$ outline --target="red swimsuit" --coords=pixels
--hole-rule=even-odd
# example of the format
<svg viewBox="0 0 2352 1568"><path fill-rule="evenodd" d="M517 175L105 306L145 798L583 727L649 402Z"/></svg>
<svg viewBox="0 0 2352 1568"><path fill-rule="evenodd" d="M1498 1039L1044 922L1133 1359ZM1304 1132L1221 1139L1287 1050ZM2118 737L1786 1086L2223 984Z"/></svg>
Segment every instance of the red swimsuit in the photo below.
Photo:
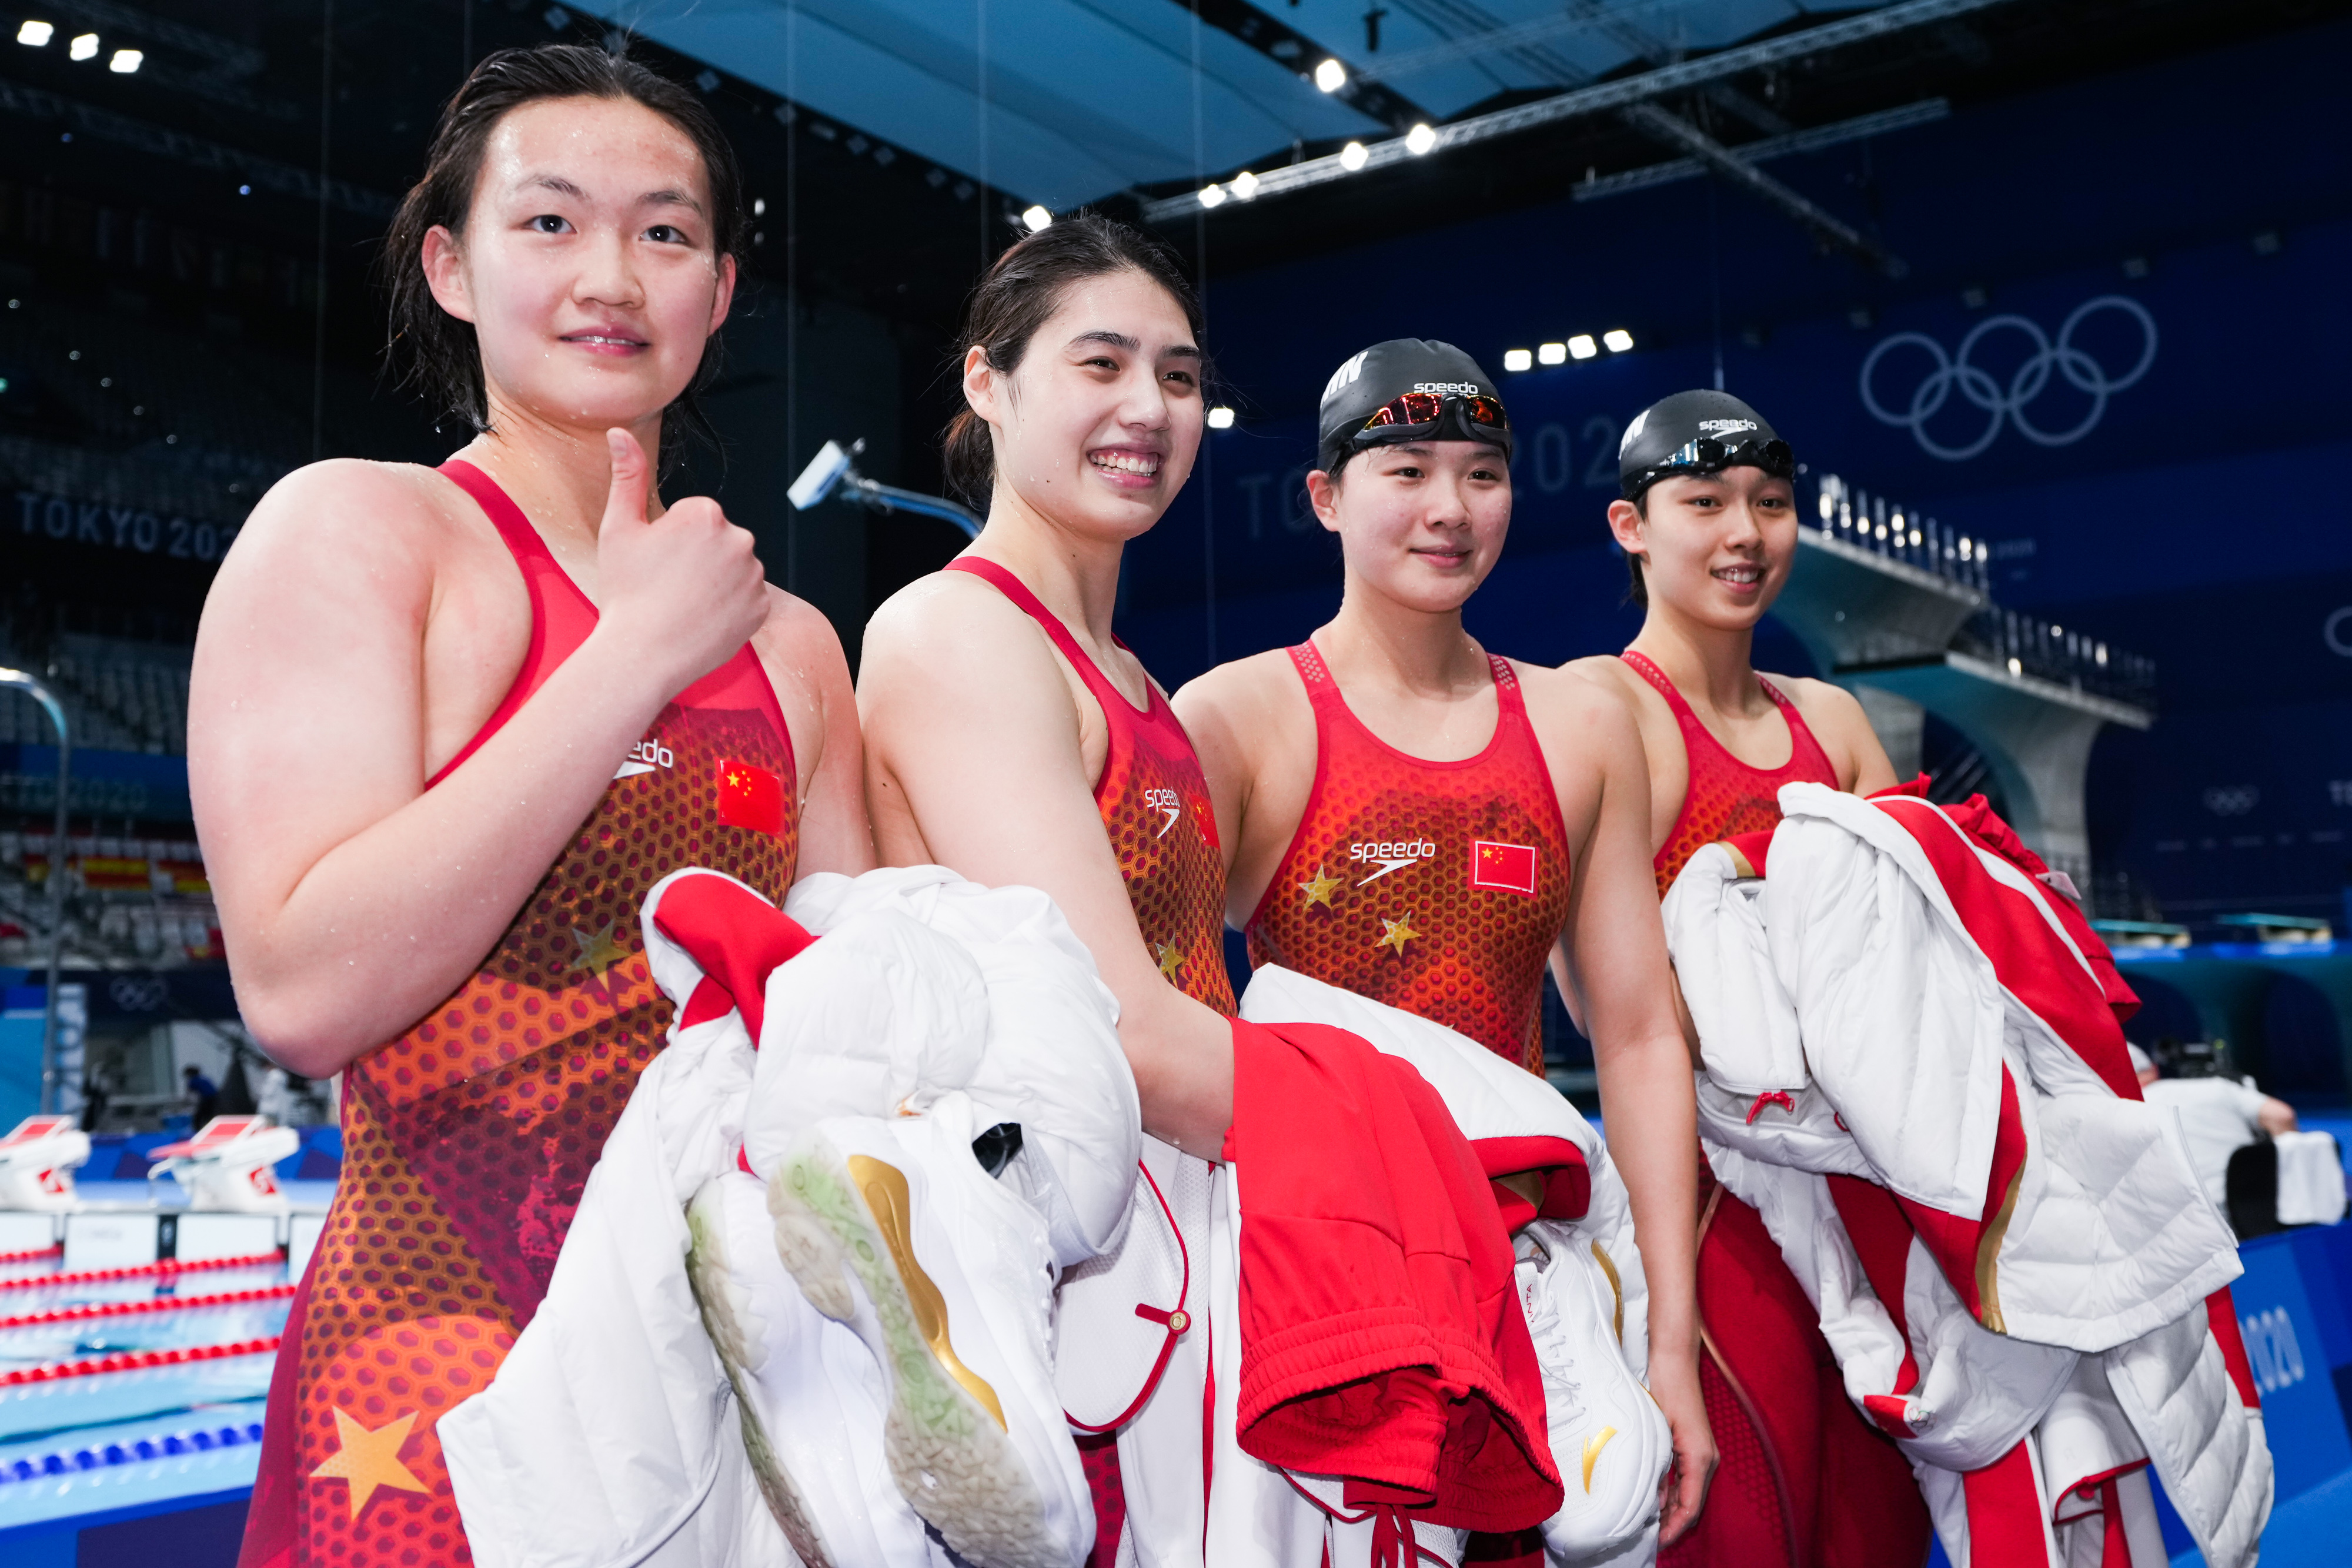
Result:
<svg viewBox="0 0 2352 1568"><path fill-rule="evenodd" d="M1297 831L1246 928L1252 964L1274 963L1453 1028L1531 1071L1542 1071L1541 980L1546 960L1564 925L1572 881L1570 851L1552 780L1527 716L1523 694L1508 661L1488 655L1499 709L1494 736L1480 754L1454 762L1412 758L1379 739L1354 716L1311 642L1289 650L1316 712L1318 757L1314 781Z"/></svg>
<svg viewBox="0 0 2352 1568"><path fill-rule="evenodd" d="M1179 989L1229 1017L1237 1011L1223 949L1223 870L1207 783L1186 732L1157 686L1150 685L1149 706L1140 712L1096 665L1063 624L1012 571L980 557L961 557L948 566L986 580L1037 622L1077 673L1101 708L1108 735L1106 756L1093 792L1147 947L1163 973Z"/></svg>
<svg viewBox="0 0 2352 1568"><path fill-rule="evenodd" d="M646 970L637 916L643 896L663 874L688 864L723 870L780 904L794 878L798 833L794 759L782 714L762 667L747 645L664 707L477 972L403 1036L356 1059L344 1074L342 1177L278 1352L242 1568L457 1568L472 1561L434 1426L439 1415L487 1385L542 1298L585 1182L641 1071L662 1045L671 1010ZM520 508L481 471L455 459L440 470L481 505L522 570L533 623L524 664L494 716L427 789L462 765L585 639L598 617Z"/></svg>
<svg viewBox="0 0 2352 1568"><path fill-rule="evenodd" d="M1646 656L1629 650L1620 657L1659 692L1675 713L1685 744L1688 779L1683 809L1654 861L1661 899L1685 864L1702 847L1740 834L1771 829L1781 818L1776 797L1781 785L1803 780L1838 787L1838 775L1794 704L1761 677L1759 684L1783 714L1792 745L1789 760L1774 769L1759 769L1738 759L1707 730L1664 673Z"/></svg>
<svg viewBox="0 0 2352 1568"><path fill-rule="evenodd" d="M1856 1568L1924 1561L1931 1527L1906 1458L1854 1410L1811 1304L1755 1210L1703 1175L1696 1291L1703 1344L1700 1386L1722 1460L1705 1510L1689 1533L1660 1554L1661 1568ZM1654 862L1661 897L1698 849L1735 835L1770 829L1780 821L1779 788L1801 780L1839 787L1837 772L1793 703L1767 682L1762 685L1786 719L1791 743L1790 760L1774 769L1744 764L1714 737L1654 661L1629 650L1622 658L1656 688L1675 714L1684 741L1689 776L1684 805Z"/></svg>

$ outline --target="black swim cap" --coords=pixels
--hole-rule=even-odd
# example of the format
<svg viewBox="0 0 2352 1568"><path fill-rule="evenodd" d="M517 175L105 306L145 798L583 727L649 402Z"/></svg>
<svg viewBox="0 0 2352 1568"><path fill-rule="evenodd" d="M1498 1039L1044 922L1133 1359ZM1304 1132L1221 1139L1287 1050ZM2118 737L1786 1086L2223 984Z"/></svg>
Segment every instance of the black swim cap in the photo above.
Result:
<svg viewBox="0 0 2352 1568"><path fill-rule="evenodd" d="M1403 339L1381 342L1351 357L1333 373L1322 395L1318 413L1318 455L1322 469L1334 472L1350 453L1369 447L1416 439L1468 440L1497 446L1508 459L1514 441L1495 386L1474 359L1452 344L1432 340ZM1365 428L1390 405L1411 393L1439 399L1433 420L1408 422L1393 416L1390 423Z"/></svg>
<svg viewBox="0 0 2352 1568"><path fill-rule="evenodd" d="M1757 411L1742 401L1722 392L1700 389L1675 393L1657 402L1633 419L1620 445L1621 492L1627 500L1636 500L1651 485L1675 473L1713 474L1731 466L1753 465L1781 479L1794 477L1794 459L1790 449Z"/></svg>

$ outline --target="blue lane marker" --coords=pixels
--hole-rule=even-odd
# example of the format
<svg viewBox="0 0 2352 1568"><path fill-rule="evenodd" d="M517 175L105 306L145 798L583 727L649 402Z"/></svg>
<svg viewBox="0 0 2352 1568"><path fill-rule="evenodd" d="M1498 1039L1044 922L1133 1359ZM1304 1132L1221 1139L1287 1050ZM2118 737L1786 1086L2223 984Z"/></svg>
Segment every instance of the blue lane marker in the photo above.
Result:
<svg viewBox="0 0 2352 1568"><path fill-rule="evenodd" d="M86 1448L17 1458L0 1477L0 1481L32 1479L44 1475L64 1475L75 1470L89 1470L260 1441L263 1429L259 1422L194 1430L164 1436L160 1441L143 1437L129 1447L110 1442L100 1450Z"/></svg>

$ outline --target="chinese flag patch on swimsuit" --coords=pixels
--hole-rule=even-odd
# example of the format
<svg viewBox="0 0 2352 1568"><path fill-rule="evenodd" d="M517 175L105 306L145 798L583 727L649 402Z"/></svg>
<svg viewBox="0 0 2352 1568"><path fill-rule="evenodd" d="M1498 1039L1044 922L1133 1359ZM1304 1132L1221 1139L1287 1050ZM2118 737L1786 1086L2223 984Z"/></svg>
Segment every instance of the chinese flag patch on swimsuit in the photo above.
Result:
<svg viewBox="0 0 2352 1568"><path fill-rule="evenodd" d="M784 788L782 777L775 771L731 758L722 758L718 767L718 812L719 823L772 835L781 834L784 826Z"/></svg>
<svg viewBox="0 0 2352 1568"><path fill-rule="evenodd" d="M1479 841L1473 841L1470 882L1473 888L1507 891L1532 897L1537 894L1538 853L1536 847Z"/></svg>

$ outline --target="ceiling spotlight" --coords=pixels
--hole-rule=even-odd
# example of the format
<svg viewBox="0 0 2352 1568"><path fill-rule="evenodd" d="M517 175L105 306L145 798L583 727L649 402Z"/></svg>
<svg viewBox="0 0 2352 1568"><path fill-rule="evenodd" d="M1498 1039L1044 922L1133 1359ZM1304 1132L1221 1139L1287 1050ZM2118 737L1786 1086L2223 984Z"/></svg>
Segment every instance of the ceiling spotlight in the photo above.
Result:
<svg viewBox="0 0 2352 1568"><path fill-rule="evenodd" d="M1504 368L1510 372L1526 371L1532 368L1533 359L1532 352L1523 347L1506 350L1503 360Z"/></svg>
<svg viewBox="0 0 2352 1568"><path fill-rule="evenodd" d="M1582 361L1595 357L1600 350L1594 340L1590 334L1580 334L1570 339L1566 347L1576 360Z"/></svg>
<svg viewBox="0 0 2352 1568"><path fill-rule="evenodd" d="M45 21L28 19L22 23L16 36L16 41L21 45L37 47L46 46L54 35L54 24Z"/></svg>
<svg viewBox="0 0 2352 1568"><path fill-rule="evenodd" d="M1347 83L1348 78L1346 70L1342 64L1335 58L1327 57L1316 68L1313 78L1316 86L1326 94L1335 92Z"/></svg>
<svg viewBox="0 0 2352 1568"><path fill-rule="evenodd" d="M1222 204L1227 198L1226 193L1222 186L1213 183L1199 189L1198 199L1203 208L1213 209Z"/></svg>
<svg viewBox="0 0 2352 1568"><path fill-rule="evenodd" d="M138 71L143 60L143 51L125 48L116 50L110 60L109 68L111 72L118 74L132 74Z"/></svg>
<svg viewBox="0 0 2352 1568"><path fill-rule="evenodd" d="M1251 171L1244 170L1226 184L1233 195L1243 201L1253 200L1259 190L1260 181Z"/></svg>
<svg viewBox="0 0 2352 1568"><path fill-rule="evenodd" d="M1434 131L1425 123L1417 123L1410 129L1404 139L1408 150L1415 155L1425 155L1435 144L1437 139Z"/></svg>
<svg viewBox="0 0 2352 1568"><path fill-rule="evenodd" d="M1220 405L1210 408L1207 414L1207 423L1210 428L1217 430L1232 428L1235 419L1234 410L1228 406Z"/></svg>
<svg viewBox="0 0 2352 1568"><path fill-rule="evenodd" d="M1622 329L1610 329L1602 335L1601 342L1612 352L1628 352L1633 346L1633 340L1630 332Z"/></svg>
<svg viewBox="0 0 2352 1568"><path fill-rule="evenodd" d="M1538 361L1545 365L1557 365L1564 362L1567 355L1566 346L1559 342L1547 342L1540 345L1538 350Z"/></svg>
<svg viewBox="0 0 2352 1568"><path fill-rule="evenodd" d="M766 204L763 197L754 198L751 208L752 214L755 217L764 215Z"/></svg>
<svg viewBox="0 0 2352 1568"><path fill-rule="evenodd" d="M1051 225L1054 214L1041 204L1033 204L1022 213L1022 222L1031 233L1039 232Z"/></svg>
<svg viewBox="0 0 2352 1568"><path fill-rule="evenodd" d="M1339 155L1341 166L1349 172L1362 169L1368 158L1368 152L1361 141L1350 141L1343 148Z"/></svg>
<svg viewBox="0 0 2352 1568"><path fill-rule="evenodd" d="M74 37L69 46L69 57L76 62L93 58L100 48L100 40L96 33L87 33Z"/></svg>

